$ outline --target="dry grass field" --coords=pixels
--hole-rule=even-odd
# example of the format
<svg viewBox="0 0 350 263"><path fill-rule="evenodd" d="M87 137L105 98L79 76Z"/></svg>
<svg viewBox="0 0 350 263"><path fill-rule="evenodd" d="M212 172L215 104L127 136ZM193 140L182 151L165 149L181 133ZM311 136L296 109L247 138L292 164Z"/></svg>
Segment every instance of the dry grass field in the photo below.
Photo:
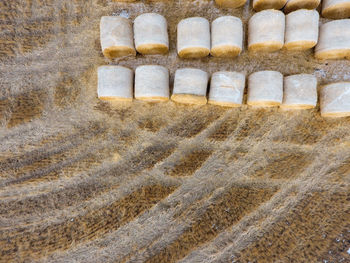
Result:
<svg viewBox="0 0 350 263"><path fill-rule="evenodd" d="M293 53L282 51L271 54L250 54L246 51L236 59L208 58L184 61L176 56L176 25L180 19L193 16L203 16L210 20L223 15L236 15L246 23L253 12L250 5L234 10L217 8L211 0L179 0L160 2L117 3L107 0L1 0L0 8L0 262L280 262L350 262L350 118L326 119L320 117L319 109L289 112L278 109L253 109L246 106L236 109L209 106L184 106L171 102L156 104L137 102L114 105L97 100L97 67L106 64L120 64L134 69L141 64L159 64L169 68L172 76L177 68L189 66L203 69L210 73L220 70L236 70L248 74L260 70L279 70L282 74L315 73L320 84L350 79L350 61L316 61L312 51ZM102 15L123 15L133 19L144 12L157 12L167 17L171 47L170 55L138 56L109 61L103 57L99 41L99 20Z"/></svg>

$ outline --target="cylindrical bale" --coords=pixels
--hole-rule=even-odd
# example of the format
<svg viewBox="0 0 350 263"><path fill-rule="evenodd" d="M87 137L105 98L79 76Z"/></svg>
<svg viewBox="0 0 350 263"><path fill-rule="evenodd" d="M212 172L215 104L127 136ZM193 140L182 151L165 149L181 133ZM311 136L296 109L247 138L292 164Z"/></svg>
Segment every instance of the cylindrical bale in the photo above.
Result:
<svg viewBox="0 0 350 263"><path fill-rule="evenodd" d="M319 5L321 1L322 0L288 0L285 6L284 7L284 11L285 13L289 13L300 9L306 9L311 10L316 9Z"/></svg>
<svg viewBox="0 0 350 263"><path fill-rule="evenodd" d="M169 49L169 44L167 26L167 22L165 18L161 15L154 13L146 13L138 16L134 21L134 32L135 46L137 51L142 54L166 54Z"/></svg>
<svg viewBox="0 0 350 263"><path fill-rule="evenodd" d="M319 59L337 59L350 58L350 19L345 19L341 20L336 20L323 24L320 28L320 34L318 43L315 49L315 57Z"/></svg>
<svg viewBox="0 0 350 263"><path fill-rule="evenodd" d="M339 82L337 83L333 83L325 86L321 89L320 104L321 111L321 115L325 117L343 117L350 116L350 82Z"/></svg>
<svg viewBox="0 0 350 263"><path fill-rule="evenodd" d="M192 17L180 21L177 27L177 48L179 56L183 58L198 58L208 56L210 52L210 25L207 19L200 17Z"/></svg>
<svg viewBox="0 0 350 263"><path fill-rule="evenodd" d="M189 68L184 68L176 70L175 75L173 93L171 97L173 101L181 103L194 104L202 105L207 103L206 92L207 94L208 77L208 73L199 69Z"/></svg>
<svg viewBox="0 0 350 263"><path fill-rule="evenodd" d="M229 8L237 8L242 6L248 1L246 0L215 0L216 4L222 7Z"/></svg>
<svg viewBox="0 0 350 263"><path fill-rule="evenodd" d="M249 21L248 28L248 50L251 51L273 52L278 50L282 48L284 43L285 23L285 15L281 11L275 10L267 10L256 13L252 16Z"/></svg>
<svg viewBox="0 0 350 263"><path fill-rule="evenodd" d="M211 55L217 57L234 57L240 54L242 50L243 40L243 27L242 22L239 18L231 16L224 16L216 19L212 22L211 31Z"/></svg>
<svg viewBox="0 0 350 263"><path fill-rule="evenodd" d="M284 47L288 50L306 50L312 48L316 45L318 40L319 26L319 13L315 10L311 10L301 9L291 13L286 16L286 23L285 42Z"/></svg>
<svg viewBox="0 0 350 263"><path fill-rule="evenodd" d="M284 78L284 84L283 101L281 107L291 109L308 109L316 107L317 101L317 80L315 76L308 74L300 74L288 76Z"/></svg>
<svg viewBox="0 0 350 263"><path fill-rule="evenodd" d="M350 17L350 0L323 0L322 7L322 16L328 18L335 19L339 19L346 18Z"/></svg>
<svg viewBox="0 0 350 263"><path fill-rule="evenodd" d="M126 18L118 16L102 16L100 23L100 39L101 43L102 51L105 57L113 59L114 58L131 55L136 55L133 39L133 33L131 21Z"/></svg>
<svg viewBox="0 0 350 263"><path fill-rule="evenodd" d="M285 5L287 1L288 0L253 0L253 9L257 11L259 11L269 9L282 9Z"/></svg>
<svg viewBox="0 0 350 263"><path fill-rule="evenodd" d="M169 74L168 69L162 66L154 65L145 65L141 66L138 66L135 71L135 98L140 100L151 101L165 101L169 100Z"/></svg>
<svg viewBox="0 0 350 263"><path fill-rule="evenodd" d="M98 69L98 95L99 99L103 100L114 101L133 101L133 72L131 69L120 66L100 66Z"/></svg>
<svg viewBox="0 0 350 263"><path fill-rule="evenodd" d="M245 85L245 75L238 72L221 71L213 74L211 78L209 97L208 103L222 106L233 107L238 107L242 105L244 91Z"/></svg>
<svg viewBox="0 0 350 263"><path fill-rule="evenodd" d="M267 107L278 106L282 103L283 95L283 76L280 72L274 71L262 71L256 72L251 74L248 79L248 91L247 104L253 106L260 106Z"/></svg>

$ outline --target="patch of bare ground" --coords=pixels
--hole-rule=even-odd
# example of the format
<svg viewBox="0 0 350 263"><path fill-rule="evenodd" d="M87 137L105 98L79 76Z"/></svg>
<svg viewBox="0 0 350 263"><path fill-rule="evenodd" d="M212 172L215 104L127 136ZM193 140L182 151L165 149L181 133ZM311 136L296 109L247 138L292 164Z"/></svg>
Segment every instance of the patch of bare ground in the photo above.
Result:
<svg viewBox="0 0 350 263"><path fill-rule="evenodd" d="M251 176L260 178L265 177L263 178L282 179L290 179L299 176L304 169L312 162L312 157L310 157L308 153L299 152L295 152L291 150L287 152L273 152L265 153L267 157L267 164L261 167L254 172Z"/></svg>
<svg viewBox="0 0 350 263"><path fill-rule="evenodd" d="M205 161L209 158L212 153L212 151L211 150L203 149L195 149L183 154L180 159L175 165L168 173L171 176L189 176L193 174L196 170L200 168Z"/></svg>

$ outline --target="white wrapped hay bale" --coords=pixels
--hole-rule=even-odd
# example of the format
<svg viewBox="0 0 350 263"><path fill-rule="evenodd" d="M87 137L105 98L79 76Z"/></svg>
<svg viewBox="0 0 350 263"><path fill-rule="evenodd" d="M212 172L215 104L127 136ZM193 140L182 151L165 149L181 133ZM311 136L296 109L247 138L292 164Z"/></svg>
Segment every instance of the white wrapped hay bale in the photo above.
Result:
<svg viewBox="0 0 350 263"><path fill-rule="evenodd" d="M165 101L169 100L169 74L168 69L162 66L154 65L145 65L141 66L138 66L135 71L135 99L143 100L148 101Z"/></svg>
<svg viewBox="0 0 350 263"><path fill-rule="evenodd" d="M321 111L321 115L325 117L343 117L350 116L350 82L339 82L337 83L333 83L325 86L321 89L320 104Z"/></svg>
<svg viewBox="0 0 350 263"><path fill-rule="evenodd" d="M100 23L100 39L101 43L102 51L105 57L113 59L114 58L131 55L136 55L133 39L133 33L131 21L126 18L118 16L102 16Z"/></svg>
<svg viewBox="0 0 350 263"><path fill-rule="evenodd" d="M316 9L319 5L321 1L322 0L288 0L285 6L284 7L284 11L285 13L289 13L300 9L306 9L311 10Z"/></svg>
<svg viewBox="0 0 350 263"><path fill-rule="evenodd" d="M318 40L319 26L319 13L315 10L308 10L303 9L292 12L286 16L286 23L285 42L284 47L288 50L304 50L312 48L316 45Z"/></svg>
<svg viewBox="0 0 350 263"><path fill-rule="evenodd" d="M308 109L316 107L317 103L317 80L315 76L308 74L299 74L288 76L284 78L284 84L283 101L281 107L289 109Z"/></svg>
<svg viewBox="0 0 350 263"><path fill-rule="evenodd" d="M200 17L193 17L181 20L178 24L177 29L177 48L179 56L183 58L198 58L208 56L210 52L210 26L208 20L204 18Z"/></svg>
<svg viewBox="0 0 350 263"><path fill-rule="evenodd" d="M283 95L283 76L280 72L274 71L260 71L251 74L248 79L248 91L247 104L253 106L260 106L267 107L278 106L282 103Z"/></svg>
<svg viewBox="0 0 350 263"><path fill-rule="evenodd" d="M215 0L216 4L222 7L229 8L237 8L242 6L248 1L246 0Z"/></svg>
<svg viewBox="0 0 350 263"><path fill-rule="evenodd" d="M267 10L256 13L252 16L249 21L248 28L248 50L256 52L262 51L263 52L271 52L276 51L282 48L284 44L285 24L285 15L281 11L275 10Z"/></svg>
<svg viewBox="0 0 350 263"><path fill-rule="evenodd" d="M212 22L211 31L211 55L217 57L235 57L240 54L242 50L243 40L243 27L242 22L239 18L232 16L224 16L216 19Z"/></svg>
<svg viewBox="0 0 350 263"><path fill-rule="evenodd" d="M98 69L98 98L102 100L115 101L133 101L133 72L131 69L120 66L100 66Z"/></svg>
<svg viewBox="0 0 350 263"><path fill-rule="evenodd" d="M323 24L320 28L320 34L318 43L315 49L315 57L319 59L341 59L350 57L350 19L345 19L341 20L336 20Z"/></svg>
<svg viewBox="0 0 350 263"><path fill-rule="evenodd" d="M346 18L350 17L350 0L323 0L322 7L322 16L328 18L335 19L339 19Z"/></svg>
<svg viewBox="0 0 350 263"><path fill-rule="evenodd" d="M259 11L269 9L282 9L285 5L287 1L288 0L253 0L253 9L257 11Z"/></svg>
<svg viewBox="0 0 350 263"><path fill-rule="evenodd" d="M210 87L209 98L208 103L223 106L234 107L238 107L242 105L244 91L245 85L245 75L238 72L221 71L213 74L211 78Z"/></svg>
<svg viewBox="0 0 350 263"><path fill-rule="evenodd" d="M154 13L145 13L135 18L134 23L134 30L135 46L137 51L142 54L166 54L169 49L169 44L167 26L167 22L165 18L161 15Z"/></svg>
<svg viewBox="0 0 350 263"><path fill-rule="evenodd" d="M207 94L208 77L208 73L199 69L189 68L184 68L176 70L175 75L173 93L171 99L176 102L190 104L196 104L201 105L207 103L206 92Z"/></svg>

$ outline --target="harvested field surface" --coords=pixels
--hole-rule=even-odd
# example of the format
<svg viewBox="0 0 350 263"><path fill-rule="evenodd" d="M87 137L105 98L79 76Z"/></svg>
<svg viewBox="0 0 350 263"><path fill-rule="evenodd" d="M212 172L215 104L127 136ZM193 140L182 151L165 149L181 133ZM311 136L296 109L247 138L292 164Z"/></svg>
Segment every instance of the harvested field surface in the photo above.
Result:
<svg viewBox="0 0 350 263"><path fill-rule="evenodd" d="M176 25L183 17L202 16L211 21L220 16L233 15L241 18L247 31L247 22L253 13L250 0L244 7L234 10L218 8L212 0L141 1L120 3L109 0L2 0L0 5L0 262L276 262L350 262L350 118L326 119L320 117L319 110L285 111L278 109L253 109L246 106L236 109L208 105L194 106L176 104L172 102L158 103L139 102L116 104L99 101L96 94L98 66L109 64L126 66L134 69L140 64L158 64L170 69L172 84L175 70L184 67L196 67L211 73L222 70L240 71L248 74L261 70L277 70L286 75L301 73L315 74L320 85L337 81L350 81L350 61L317 61L312 51L296 52L281 51L270 54L253 54L245 51L235 59L209 57L201 59L180 59L176 53ZM122 15L132 19L145 12L158 12L168 20L170 54L129 57L111 61L103 57L99 40L99 20L103 15Z"/></svg>

